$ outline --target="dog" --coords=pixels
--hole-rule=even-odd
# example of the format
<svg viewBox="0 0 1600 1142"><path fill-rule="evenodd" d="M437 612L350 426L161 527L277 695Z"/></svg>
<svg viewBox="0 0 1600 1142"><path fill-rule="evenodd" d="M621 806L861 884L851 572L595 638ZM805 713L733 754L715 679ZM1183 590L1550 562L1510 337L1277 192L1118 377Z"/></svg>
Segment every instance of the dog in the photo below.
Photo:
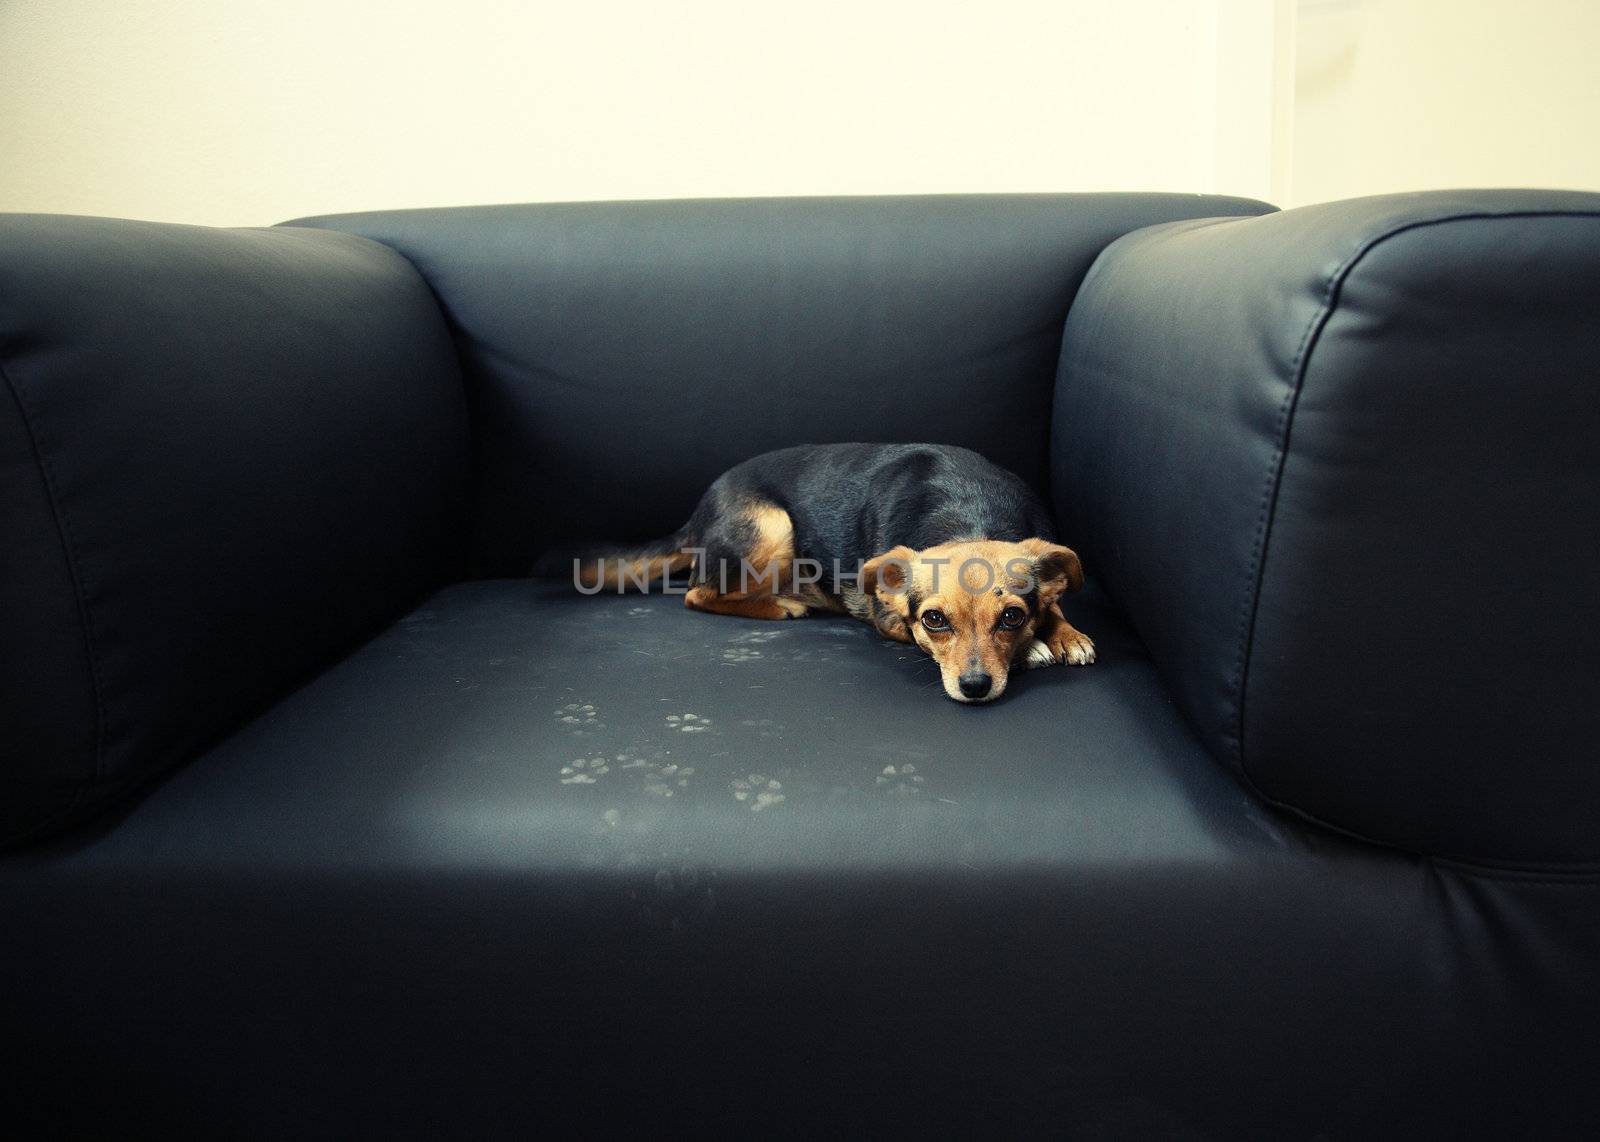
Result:
<svg viewBox="0 0 1600 1142"><path fill-rule="evenodd" d="M972 451L948 445L847 443L797 446L761 454L732 467L711 484L686 524L672 535L639 548L573 560L574 582L583 593L641 588L688 572L685 606L705 612L769 620L794 619L815 611L845 613L870 624L885 638L916 645L938 662L947 696L961 703L989 702L1005 693L1011 669L1057 664L1086 665L1095 661L1094 643L1065 619L1058 599L1081 588L1084 573L1077 554L1054 540L1050 516L1024 481Z"/></svg>

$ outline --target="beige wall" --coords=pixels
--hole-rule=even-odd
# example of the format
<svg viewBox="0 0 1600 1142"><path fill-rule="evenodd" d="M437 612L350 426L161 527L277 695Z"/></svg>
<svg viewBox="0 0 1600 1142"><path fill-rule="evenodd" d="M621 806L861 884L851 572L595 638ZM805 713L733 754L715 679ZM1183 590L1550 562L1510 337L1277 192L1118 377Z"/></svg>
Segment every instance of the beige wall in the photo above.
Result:
<svg viewBox="0 0 1600 1142"><path fill-rule="evenodd" d="M0 209L58 211L225 224L261 224L312 212L483 202L705 195L1096 189L1208 190L1215 180L1215 5L1187 0L980 2L976 0L732 0L564 0L558 3L417 0L356 4L333 0L0 0Z"/></svg>
<svg viewBox="0 0 1600 1142"><path fill-rule="evenodd" d="M538 0L534 2L290 0L0 0L0 210L45 210L225 224L261 224L309 213L435 204L706 195L1118 189L1238 193L1290 205L1361 194L1453 185L1548 185L1600 189L1600 0L795 0Z"/></svg>
<svg viewBox="0 0 1600 1142"><path fill-rule="evenodd" d="M1579 0L1302 0L1299 8L1291 172L1287 200L1296 204L1374 193L1460 186L1542 186L1600 190L1600 1Z"/></svg>

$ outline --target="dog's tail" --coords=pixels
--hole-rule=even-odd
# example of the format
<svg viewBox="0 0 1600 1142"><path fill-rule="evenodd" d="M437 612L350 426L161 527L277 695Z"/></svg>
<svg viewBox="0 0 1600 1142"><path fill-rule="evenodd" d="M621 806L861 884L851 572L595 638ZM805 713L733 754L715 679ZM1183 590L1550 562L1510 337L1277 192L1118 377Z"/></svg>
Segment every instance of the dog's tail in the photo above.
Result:
<svg viewBox="0 0 1600 1142"><path fill-rule="evenodd" d="M543 578L568 577L580 591L591 594L606 590L620 593L627 590L647 591L651 585L663 582L669 575L690 571L696 559L690 548L692 541L684 530L670 536L632 548L612 547L546 552L534 565L533 576Z"/></svg>

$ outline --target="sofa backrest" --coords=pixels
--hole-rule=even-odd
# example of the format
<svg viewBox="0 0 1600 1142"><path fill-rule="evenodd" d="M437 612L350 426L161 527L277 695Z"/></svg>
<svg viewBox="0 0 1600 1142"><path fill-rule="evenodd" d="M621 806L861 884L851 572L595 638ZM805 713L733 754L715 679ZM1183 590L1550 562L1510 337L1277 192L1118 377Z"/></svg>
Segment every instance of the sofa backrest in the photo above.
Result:
<svg viewBox="0 0 1600 1142"><path fill-rule="evenodd" d="M1271 206L1232 197L1160 194L1078 194L735 200L530 205L417 210L304 219L287 225L348 231L395 247L421 271L449 318L466 375L476 446L476 569L482 576L525 575L544 546L593 539L640 539L667 533L684 521L707 484L726 467L762 451L803 442L927 440L973 447L1046 491L1052 391L1064 319L1081 279L1105 245L1130 230L1168 220L1266 213Z"/></svg>
<svg viewBox="0 0 1600 1142"><path fill-rule="evenodd" d="M0 215L0 844L27 840L85 815L247 720L318 668L350 649L450 574L467 465L466 421L451 343L423 282L393 250L348 235L299 230L228 230L61 216Z"/></svg>

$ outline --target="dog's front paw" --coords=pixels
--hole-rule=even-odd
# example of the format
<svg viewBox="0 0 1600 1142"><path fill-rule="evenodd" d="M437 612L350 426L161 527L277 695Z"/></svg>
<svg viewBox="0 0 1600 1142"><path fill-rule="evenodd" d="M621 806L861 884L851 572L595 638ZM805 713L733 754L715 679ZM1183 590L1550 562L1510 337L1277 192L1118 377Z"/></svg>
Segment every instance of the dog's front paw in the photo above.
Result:
<svg viewBox="0 0 1600 1142"><path fill-rule="evenodd" d="M794 619L805 617L809 609L806 603L798 599L782 596L774 596L773 600L782 612L781 618Z"/></svg>
<svg viewBox="0 0 1600 1142"><path fill-rule="evenodd" d="M1073 666L1082 666L1094 663L1096 656L1094 644L1087 636L1073 628L1067 627L1052 636L1050 645L1056 656L1057 660Z"/></svg>
<svg viewBox="0 0 1600 1142"><path fill-rule="evenodd" d="M1033 639L1024 653L1023 666L1028 669L1049 666L1055 664L1057 660L1055 653L1046 643L1038 639Z"/></svg>
<svg viewBox="0 0 1600 1142"><path fill-rule="evenodd" d="M1070 626L1051 634L1046 640L1034 639L1024 653L1023 663L1026 668L1042 667L1062 663L1075 666L1083 666L1095 662L1095 648L1093 642L1085 635Z"/></svg>

